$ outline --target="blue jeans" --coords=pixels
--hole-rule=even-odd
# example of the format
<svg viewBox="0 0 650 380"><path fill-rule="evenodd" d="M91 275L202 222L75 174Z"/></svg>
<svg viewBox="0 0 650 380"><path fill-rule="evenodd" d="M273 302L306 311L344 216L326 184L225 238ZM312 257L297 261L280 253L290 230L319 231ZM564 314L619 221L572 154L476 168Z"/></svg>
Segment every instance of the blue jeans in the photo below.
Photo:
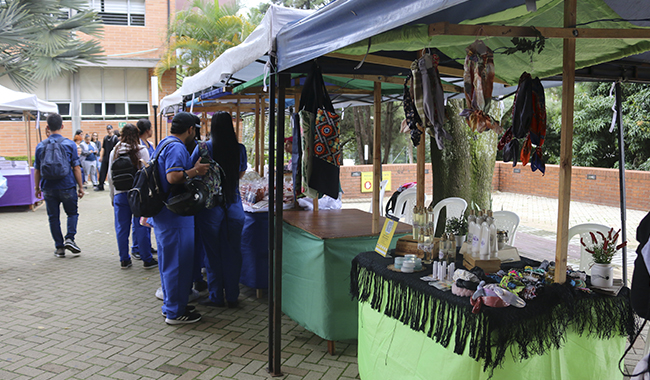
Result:
<svg viewBox="0 0 650 380"><path fill-rule="evenodd" d="M74 240L77 231L78 213L78 206L77 208L78 197L76 187L66 189L44 189L42 190L48 216L51 234L55 242L55 248L64 248L64 239L61 231L60 218L60 204L62 204L67 217L67 233L65 239L70 239Z"/></svg>

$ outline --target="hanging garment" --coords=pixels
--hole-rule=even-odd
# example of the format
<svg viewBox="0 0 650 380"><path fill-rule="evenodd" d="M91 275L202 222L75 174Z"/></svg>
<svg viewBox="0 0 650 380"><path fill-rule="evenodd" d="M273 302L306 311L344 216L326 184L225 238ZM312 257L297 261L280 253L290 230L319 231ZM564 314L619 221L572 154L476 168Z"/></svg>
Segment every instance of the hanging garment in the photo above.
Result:
<svg viewBox="0 0 650 380"><path fill-rule="evenodd" d="M502 130L498 122L488 114L490 107L495 72L493 58L493 52L481 41L477 40L466 48L467 55L464 64L464 91L468 107L461 112L460 116L466 117L466 121L472 130L479 132L488 130L492 130L500 134Z"/></svg>
<svg viewBox="0 0 650 380"><path fill-rule="evenodd" d="M403 106L405 117L404 123L410 132L413 145L418 146L420 142L420 137L422 133L421 127L422 125L422 121L416 109L408 84L412 82L413 76L410 72L404 82ZM410 87L413 87L412 83Z"/></svg>
<svg viewBox="0 0 650 380"><path fill-rule="evenodd" d="M544 175L545 171L542 148L545 139L546 129L546 117L544 89L539 78L532 79L531 75L525 72L521 75L515 96L512 114L512 125L502 137L498 145L498 149L504 149L504 162L512 161L514 166L516 166L519 147L519 139L525 139L523 143L519 157L524 166L530 162L532 171L540 170Z"/></svg>
<svg viewBox="0 0 650 380"><path fill-rule="evenodd" d="M308 160L307 171L303 184L321 194L325 194L333 198L338 198L340 185L340 168L341 162L339 117L334 110L323 80L321 70L317 63L314 63L306 80L301 96L301 125L303 132L304 160ZM305 193L309 196L315 198L312 194Z"/></svg>
<svg viewBox="0 0 650 380"><path fill-rule="evenodd" d="M422 77L423 103L424 113L428 133L434 137L439 150L445 149L443 139L452 140L451 135L443 128L444 118L444 93L437 67L439 60L437 55L425 54L418 61L419 72Z"/></svg>

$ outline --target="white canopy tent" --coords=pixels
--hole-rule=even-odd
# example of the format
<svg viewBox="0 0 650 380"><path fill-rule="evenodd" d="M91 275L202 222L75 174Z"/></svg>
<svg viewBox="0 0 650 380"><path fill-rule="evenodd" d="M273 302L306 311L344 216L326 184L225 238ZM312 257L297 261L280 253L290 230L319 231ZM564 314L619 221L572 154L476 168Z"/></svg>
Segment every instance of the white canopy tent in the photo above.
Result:
<svg viewBox="0 0 650 380"><path fill-rule="evenodd" d="M26 145L27 153L27 159L30 166L32 154L30 132L30 120L32 111L36 111L46 113L54 113L58 112L58 107L55 103L49 102L39 99L36 95L12 90L0 85L0 111L14 114L23 115L25 124Z"/></svg>
<svg viewBox="0 0 650 380"><path fill-rule="evenodd" d="M160 113L166 113L169 107L182 103L183 96L191 94L214 87L222 87L229 83L236 85L246 82L263 74L268 60L267 54L275 49L275 37L282 27L310 15L314 11L287 8L281 6L271 5L259 25L241 44L229 49L222 54L207 67L193 76L185 78L181 87L175 92L163 98L160 104Z"/></svg>

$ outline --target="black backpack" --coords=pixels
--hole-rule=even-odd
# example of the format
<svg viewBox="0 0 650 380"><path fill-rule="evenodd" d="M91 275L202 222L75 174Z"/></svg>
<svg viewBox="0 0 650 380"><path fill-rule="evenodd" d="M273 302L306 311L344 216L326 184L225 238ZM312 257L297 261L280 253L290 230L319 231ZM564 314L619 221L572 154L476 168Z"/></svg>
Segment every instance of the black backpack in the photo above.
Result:
<svg viewBox="0 0 650 380"><path fill-rule="evenodd" d="M118 156L113 162L111 166L111 175L113 184L116 190L125 191L129 190L133 187L135 176L137 172L137 168L132 162L128 153L126 153Z"/></svg>
<svg viewBox="0 0 650 380"><path fill-rule="evenodd" d="M134 179L133 187L129 191L127 196L132 213L136 217L152 217L158 214L165 205L164 202L168 194L163 192L158 173L157 162L158 157L165 147L173 142L178 140L170 139L163 143L159 150L157 150L151 160L143 167L136 172Z"/></svg>
<svg viewBox="0 0 650 380"><path fill-rule="evenodd" d="M43 142L44 148L39 168L42 178L50 180L58 180L67 177L71 171L71 165L65 148L62 144L63 138L57 140L49 138Z"/></svg>

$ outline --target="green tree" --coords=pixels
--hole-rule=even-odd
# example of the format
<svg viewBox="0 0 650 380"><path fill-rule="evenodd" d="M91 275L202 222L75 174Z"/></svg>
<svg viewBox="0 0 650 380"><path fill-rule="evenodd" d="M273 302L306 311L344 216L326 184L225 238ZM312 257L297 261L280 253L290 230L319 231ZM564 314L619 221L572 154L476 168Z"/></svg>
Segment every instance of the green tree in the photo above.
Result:
<svg viewBox="0 0 650 380"><path fill-rule="evenodd" d="M100 63L104 62L103 49L96 38L79 38L78 34L84 34L93 37L101 36L103 28L96 12L89 11L87 1L79 0L7 0L0 2L0 65L4 69L0 75L7 75L19 89L28 90L34 87L35 83L55 78L65 71L75 71L82 62Z"/></svg>
<svg viewBox="0 0 650 380"><path fill-rule="evenodd" d="M218 0L208 1L194 0L188 9L177 13L174 21L168 28L169 43L155 71L159 77L166 71L176 67L178 74L182 77L194 75L206 67L226 50L241 43L255 28L261 17L258 11L252 11L248 18L236 15L239 10L239 5L226 5L220 6Z"/></svg>

